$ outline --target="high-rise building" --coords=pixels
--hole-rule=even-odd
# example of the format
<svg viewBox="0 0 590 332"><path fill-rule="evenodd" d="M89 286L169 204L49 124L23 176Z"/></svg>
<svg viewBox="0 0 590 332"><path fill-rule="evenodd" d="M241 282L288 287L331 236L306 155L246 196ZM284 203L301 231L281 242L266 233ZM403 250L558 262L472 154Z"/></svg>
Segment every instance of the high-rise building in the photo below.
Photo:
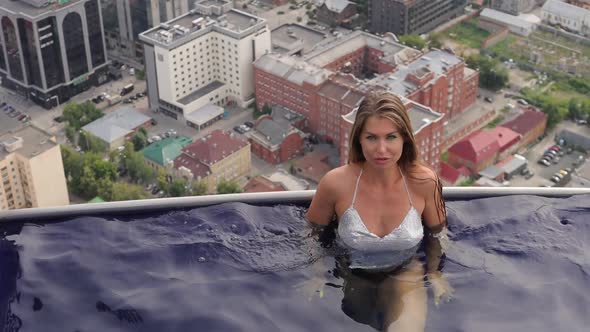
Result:
<svg viewBox="0 0 590 332"><path fill-rule="evenodd" d="M0 26L1 30L0 47L0 79L3 86L9 88L43 106L49 108L64 102L80 92L86 90L91 86L100 84L107 80L107 59L102 28L101 15L98 0L61 0L53 3L43 0L18 0L14 1L1 1L0 6Z"/></svg>
<svg viewBox="0 0 590 332"><path fill-rule="evenodd" d="M111 0L106 2L102 5L105 7L111 6L116 8L117 23L116 26L117 30L112 26L105 26L105 30L111 31L116 30L116 36L118 43L118 48L121 53L126 56L133 57L140 61L143 61L143 46L139 39L139 34L160 24L187 13L190 9L192 1L186 0Z"/></svg>
<svg viewBox="0 0 590 332"><path fill-rule="evenodd" d="M452 18L462 14L466 5L466 0L369 0L368 3L368 11L369 27L372 33L380 33L391 32L397 35L416 34L426 33Z"/></svg>
<svg viewBox="0 0 590 332"><path fill-rule="evenodd" d="M2 132L0 127L0 210L14 209L34 207L44 207L68 205L69 200L60 147L56 142L54 137L33 126L22 126L16 129Z"/></svg>
<svg viewBox="0 0 590 332"><path fill-rule="evenodd" d="M497 10L510 14L514 15L518 15L524 12L527 12L533 9L537 4L540 0L491 0L491 8Z"/></svg>
<svg viewBox="0 0 590 332"><path fill-rule="evenodd" d="M198 127L218 118L219 107L232 103L245 106L254 101L253 61L270 51L271 46L269 29L266 21L253 15L232 9L232 2L224 0L204 0L196 3L196 8L189 13L160 25L141 34L140 39L144 42L146 75L148 84L149 108L155 112L160 112L184 123ZM217 107L205 107L208 105L217 105Z"/></svg>

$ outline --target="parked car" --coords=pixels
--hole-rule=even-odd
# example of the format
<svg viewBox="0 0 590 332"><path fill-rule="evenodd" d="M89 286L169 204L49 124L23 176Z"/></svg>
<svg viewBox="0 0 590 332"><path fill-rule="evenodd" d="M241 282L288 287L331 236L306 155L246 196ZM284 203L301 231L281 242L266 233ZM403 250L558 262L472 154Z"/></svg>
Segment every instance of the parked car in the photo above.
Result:
<svg viewBox="0 0 590 332"><path fill-rule="evenodd" d="M243 124L251 128L255 127L254 126L254 124L252 122L248 121L247 121Z"/></svg>
<svg viewBox="0 0 590 332"><path fill-rule="evenodd" d="M245 133L245 132L240 126L236 126L232 128L234 129L233 130L241 134Z"/></svg>
<svg viewBox="0 0 590 332"><path fill-rule="evenodd" d="M528 105L528 102L526 100L522 99L518 99L517 102L522 105Z"/></svg>
<svg viewBox="0 0 590 332"><path fill-rule="evenodd" d="M493 101L493 98L489 97L485 97L484 100L485 101L489 103L493 103L494 99Z"/></svg>
<svg viewBox="0 0 590 332"><path fill-rule="evenodd" d="M529 172L524 176L527 180L533 177L535 174L534 172L529 170Z"/></svg>
<svg viewBox="0 0 590 332"><path fill-rule="evenodd" d="M550 162L546 159L543 158L539 160L538 163L539 164L546 166L550 166Z"/></svg>

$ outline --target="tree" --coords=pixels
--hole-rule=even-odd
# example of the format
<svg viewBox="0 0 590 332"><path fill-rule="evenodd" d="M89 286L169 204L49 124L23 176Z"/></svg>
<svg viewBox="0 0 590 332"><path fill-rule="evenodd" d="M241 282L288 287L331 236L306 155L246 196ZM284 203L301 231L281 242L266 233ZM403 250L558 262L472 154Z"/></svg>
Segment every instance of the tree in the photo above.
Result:
<svg viewBox="0 0 590 332"><path fill-rule="evenodd" d="M431 48L435 48L439 49L442 48L443 45L440 39L441 39L441 37L439 33L434 33L430 35L429 42L429 47Z"/></svg>
<svg viewBox="0 0 590 332"><path fill-rule="evenodd" d="M169 184L168 184L166 172L162 169L159 169L157 178L158 186L160 189L167 193L169 192Z"/></svg>
<svg viewBox="0 0 590 332"><path fill-rule="evenodd" d="M108 201L112 201L113 191L113 181L107 178L102 178L97 180L97 196L98 196Z"/></svg>
<svg viewBox="0 0 590 332"><path fill-rule="evenodd" d="M76 188L79 182L82 172L82 168L84 164L84 159L81 154L80 154L68 147L62 145L61 148L62 157L65 175L67 180L72 182Z"/></svg>
<svg viewBox="0 0 590 332"><path fill-rule="evenodd" d="M171 185L170 186L169 194L173 197L179 197L186 196L186 184L187 184L186 180L182 179L174 179Z"/></svg>
<svg viewBox="0 0 590 332"><path fill-rule="evenodd" d="M237 182L230 180L221 179L217 186L217 193L220 194L240 193L244 190L242 190Z"/></svg>
<svg viewBox="0 0 590 332"><path fill-rule="evenodd" d="M117 182L113 184L113 194L111 200L114 201L137 200L147 198L147 194L141 186L126 183L122 182Z"/></svg>
<svg viewBox="0 0 590 332"><path fill-rule="evenodd" d="M479 80L480 86L489 89L496 91L506 86L509 79L507 69L498 67L499 61L488 56L472 55L466 58L466 63L468 67L479 70L480 76Z"/></svg>
<svg viewBox="0 0 590 332"><path fill-rule="evenodd" d="M92 169L91 165L85 165L83 169L83 174L80 180L80 184L78 188L79 193L86 199L90 199L97 196L98 184L96 179L96 175Z"/></svg>
<svg viewBox="0 0 590 332"><path fill-rule="evenodd" d="M77 145L77 140L76 129L69 125L68 125L65 130L65 134L67 138L72 144Z"/></svg>
<svg viewBox="0 0 590 332"><path fill-rule="evenodd" d="M143 132L139 131L134 135L132 142L135 150L135 151L139 151L143 149L143 148L147 146L147 137Z"/></svg>
<svg viewBox="0 0 590 332"><path fill-rule="evenodd" d="M205 181L201 181L195 180L192 183L192 194L196 196L206 195L208 191L208 187L206 182Z"/></svg>
<svg viewBox="0 0 590 332"><path fill-rule="evenodd" d="M425 47L426 43L426 41L422 39L419 35L403 35L399 37L399 41L404 44L408 46L416 49L421 50Z"/></svg>
<svg viewBox="0 0 590 332"><path fill-rule="evenodd" d="M136 78L139 80L144 80L145 78L145 71L143 70L136 70L135 73Z"/></svg>
<svg viewBox="0 0 590 332"><path fill-rule="evenodd" d="M87 132L81 131L79 138L79 145L83 151L88 151L98 153L103 153L107 151L108 147L106 143L97 137Z"/></svg>
<svg viewBox="0 0 590 332"><path fill-rule="evenodd" d="M154 180L155 176L155 171L145 163L144 159L142 154L138 152L134 152L127 158L125 158L125 167L131 180L137 183L148 183Z"/></svg>

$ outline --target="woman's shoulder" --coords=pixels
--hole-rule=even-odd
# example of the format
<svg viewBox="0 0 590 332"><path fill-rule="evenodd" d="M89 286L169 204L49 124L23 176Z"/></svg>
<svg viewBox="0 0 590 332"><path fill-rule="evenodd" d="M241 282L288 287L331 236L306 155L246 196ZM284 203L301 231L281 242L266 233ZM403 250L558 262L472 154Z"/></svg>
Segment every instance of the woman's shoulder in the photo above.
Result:
<svg viewBox="0 0 590 332"><path fill-rule="evenodd" d="M428 167L422 164L415 164L409 167L409 178L412 185L416 190L418 192L431 193L437 187L439 179L435 171Z"/></svg>
<svg viewBox="0 0 590 332"><path fill-rule="evenodd" d="M356 177L360 171L361 167L357 164L352 163L337 167L331 170L325 174L322 180L338 182L341 182L343 179L351 177L351 176Z"/></svg>

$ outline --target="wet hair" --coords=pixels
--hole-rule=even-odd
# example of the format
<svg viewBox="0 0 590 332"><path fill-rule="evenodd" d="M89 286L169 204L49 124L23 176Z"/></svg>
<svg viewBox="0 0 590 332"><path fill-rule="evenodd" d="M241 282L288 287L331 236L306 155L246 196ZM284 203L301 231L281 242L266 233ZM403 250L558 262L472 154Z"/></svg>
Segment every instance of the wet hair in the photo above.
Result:
<svg viewBox="0 0 590 332"><path fill-rule="evenodd" d="M383 91L378 91L370 94L362 100L355 115L355 120L351 132L349 140L349 156L348 163L361 163L366 161L360 142L360 138L368 118L375 116L391 120L398 129L399 134L403 140L402 152L398 164L403 173L416 180L422 181L433 180L428 178L417 178L412 170L414 166L421 165L430 169L432 168L419 160L412 125L406 108L400 98L391 93ZM439 219L446 225L446 210L444 200L442 194L442 184L437 174L436 179L436 189L433 194Z"/></svg>

